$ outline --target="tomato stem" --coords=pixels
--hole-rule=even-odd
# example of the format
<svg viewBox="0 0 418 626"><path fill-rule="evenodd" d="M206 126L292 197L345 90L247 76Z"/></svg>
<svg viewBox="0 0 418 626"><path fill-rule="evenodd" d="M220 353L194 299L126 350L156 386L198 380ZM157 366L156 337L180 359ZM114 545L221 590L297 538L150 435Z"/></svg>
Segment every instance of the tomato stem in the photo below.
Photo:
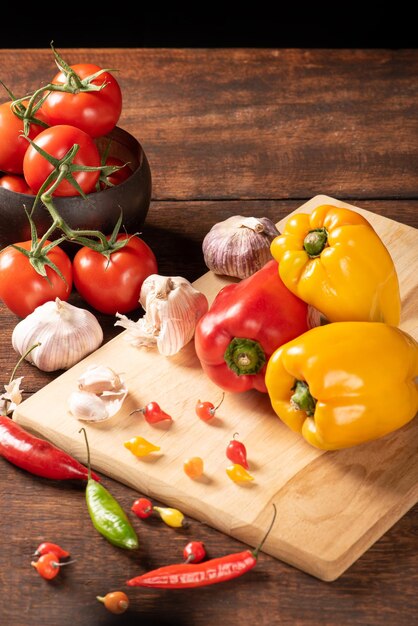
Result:
<svg viewBox="0 0 418 626"><path fill-rule="evenodd" d="M31 215L40 200L48 211L52 219L52 223L45 233L33 247L31 257L40 259L45 243L57 228L63 232L66 239L88 247L103 254L108 258L112 252L121 248L128 243L129 238L120 241L116 241L122 221L122 211L109 240L100 230L74 230L64 220L55 207L52 198L54 192L64 179L71 183L80 194L88 203L88 199L72 174L77 171L103 171L108 175L121 168L117 166L104 166L92 167L75 164L73 161L80 147L78 144L74 144L60 160L52 156L28 138L31 144L54 168L39 190L32 206ZM98 243L91 238L97 238Z"/></svg>
<svg viewBox="0 0 418 626"><path fill-rule="evenodd" d="M82 79L64 60L55 49L52 42L50 43L58 69L64 74L66 79L63 84L49 83L39 88L29 95L15 100L12 96L12 105L14 112L24 121L24 135L27 137L29 133L31 123L35 123L45 127L49 127L46 123L35 118L34 115L51 92L64 92L74 94L81 92L89 92L100 91L107 85L106 81L99 85L94 84L94 80L104 73L110 71L109 69L102 69ZM28 103L25 111L23 103L28 100ZM8 92L10 91L5 87Z"/></svg>

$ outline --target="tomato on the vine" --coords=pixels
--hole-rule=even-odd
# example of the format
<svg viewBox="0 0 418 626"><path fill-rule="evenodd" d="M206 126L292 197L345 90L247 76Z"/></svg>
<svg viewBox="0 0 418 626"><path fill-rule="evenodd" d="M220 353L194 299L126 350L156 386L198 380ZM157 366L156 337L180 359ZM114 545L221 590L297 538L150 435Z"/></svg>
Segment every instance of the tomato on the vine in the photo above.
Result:
<svg viewBox="0 0 418 626"><path fill-rule="evenodd" d="M22 318L33 312L34 309L44 303L57 297L63 300L67 300L71 292L72 282L72 274L71 261L64 251L56 246L48 252L47 257L62 273L64 280L50 267L46 266L46 271L49 281L38 273L32 266L26 255L9 245L0 252L0 297L8 308L14 313ZM32 244L31 240L15 244L29 251ZM43 248L52 242L46 241Z"/></svg>
<svg viewBox="0 0 418 626"><path fill-rule="evenodd" d="M34 143L56 159L62 159L76 143L79 149L73 160L73 164L100 167L100 158L98 150L92 138L86 133L75 126L65 125L59 125L46 129L35 138ZM23 164L23 169L25 180L34 192L37 193L47 178L55 168L50 162L30 144L25 154ZM99 170L95 171L76 171L73 176L85 194L94 191L99 175ZM64 179L53 192L53 196L71 196L78 195L78 192L68 180Z"/></svg>
<svg viewBox="0 0 418 626"><path fill-rule="evenodd" d="M122 94L117 80L108 72L104 72L90 83L99 86L104 84L103 88L97 91L87 92L80 91L74 94L66 92L56 91L51 91L42 106L42 111L50 125L69 124L76 126L93 137L103 136L110 132L115 126L120 116L122 108ZM100 71L100 67L94 64L82 63L70 66L81 80ZM66 83L66 75L60 71L52 80L53 84L62 84Z"/></svg>
<svg viewBox="0 0 418 626"><path fill-rule="evenodd" d="M139 306L138 302L143 281L151 274L157 273L157 262L154 254L147 244L138 237L121 234L117 236L116 241L129 238L128 243L123 247L111 253L109 259L104 255L87 247L81 248L76 254L73 260L73 270L74 284L77 290L87 303L99 311L106 314L125 313L133 310Z"/></svg>
<svg viewBox="0 0 418 626"><path fill-rule="evenodd" d="M11 102L6 102L0 105L0 170L10 173L23 174L23 159L28 146L28 141L23 135L24 128L23 121L11 110ZM35 124L30 124L29 138L33 139L43 130L42 126ZM40 120L45 121L42 114L39 110L36 115Z"/></svg>
<svg viewBox="0 0 418 626"><path fill-rule="evenodd" d="M115 166L122 167L106 177L106 181L111 184L108 186L115 186L120 184L126 180L132 175L132 171L128 164L123 162L120 158L110 156L105 160L105 165ZM101 183L101 188L106 188L105 182Z"/></svg>
<svg viewBox="0 0 418 626"><path fill-rule="evenodd" d="M23 177L15 174L6 174L0 178L0 187L15 192L29 194L33 195L33 193Z"/></svg>

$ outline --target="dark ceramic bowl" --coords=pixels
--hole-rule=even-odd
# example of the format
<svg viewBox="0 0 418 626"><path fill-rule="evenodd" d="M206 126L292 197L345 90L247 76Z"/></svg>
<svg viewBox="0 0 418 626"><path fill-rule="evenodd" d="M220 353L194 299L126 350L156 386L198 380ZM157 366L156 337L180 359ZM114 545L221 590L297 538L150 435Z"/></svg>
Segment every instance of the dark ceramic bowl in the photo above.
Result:
<svg viewBox="0 0 418 626"><path fill-rule="evenodd" d="M89 229L100 230L106 234L110 234L118 219L122 209L123 215L122 228L129 233L139 232L146 218L150 204L152 185L150 168L146 155L138 141L123 129L117 127L108 135L112 139L109 154L128 163L133 172L129 178L120 184L89 195L87 201L79 196L54 198L53 202L63 219L74 229ZM31 211L35 196L13 192L0 187L0 250L9 244L30 240L30 226L23 207ZM39 204L34 211L33 216L39 236L43 235L51 224L51 217L43 205ZM67 252L74 254L78 248L77 244L67 243L63 246ZM100 149L109 141L106 137L96 140ZM51 238L57 238L62 233L56 232Z"/></svg>

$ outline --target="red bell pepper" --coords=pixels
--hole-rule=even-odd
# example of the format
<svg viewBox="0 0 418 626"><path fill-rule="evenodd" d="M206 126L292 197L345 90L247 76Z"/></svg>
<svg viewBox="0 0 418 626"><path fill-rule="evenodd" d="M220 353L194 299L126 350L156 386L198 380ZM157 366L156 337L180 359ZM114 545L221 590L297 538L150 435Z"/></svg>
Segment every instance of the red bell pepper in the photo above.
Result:
<svg viewBox="0 0 418 626"><path fill-rule="evenodd" d="M272 260L250 277L238 283L229 285L221 289L209 310L198 322L195 334L195 348L203 369L210 379L225 391L241 392L254 388L266 394L267 390L264 380L266 366L270 356L278 347L309 330L307 304L290 292L282 281L278 273L278 262Z"/></svg>

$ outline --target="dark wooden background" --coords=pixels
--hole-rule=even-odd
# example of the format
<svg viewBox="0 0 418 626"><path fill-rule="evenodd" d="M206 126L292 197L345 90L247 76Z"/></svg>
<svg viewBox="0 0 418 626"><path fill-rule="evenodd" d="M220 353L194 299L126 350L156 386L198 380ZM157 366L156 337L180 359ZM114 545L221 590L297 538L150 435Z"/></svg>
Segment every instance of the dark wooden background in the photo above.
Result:
<svg viewBox="0 0 418 626"><path fill-rule="evenodd" d="M117 68L125 99L120 125L138 137L150 160L154 183L153 199L142 237L154 248L162 274L175 273L193 280L205 271L201 250L202 238L214 223L234 214L265 216L277 221L316 193L326 193L413 226L418 226L418 52L414 50L279 50L84 49L63 51L69 62L89 60L105 67ZM0 465L1 548L0 553L0 623L5 626L88 626L118 624L202 626L219 622L233 626L242 624L335 625L409 625L418 619L418 509L417 505L335 583L323 583L266 555L261 555L257 568L239 580L200 590L174 591L130 590L131 610L122 616L111 616L94 597L122 587L126 579L149 568L180 561L183 545L190 539L203 540L211 557L242 549L240 543L191 519L189 529L177 532L153 520L133 520L141 541L139 554L129 554L111 546L92 528L81 487L38 479L3 461ZM55 73L49 50L1 50L0 77L19 95L47 80ZM32 551L44 539L60 542L76 560L51 583L41 580L30 565ZM1 385L7 382L16 360L9 340L18 318L0 306L0 357ZM54 377L25 364L21 367L26 395L33 393ZM139 493L103 476L103 481L127 511ZM111 317L99 316L107 340L118 332ZM75 293L71 301L85 306Z"/></svg>

